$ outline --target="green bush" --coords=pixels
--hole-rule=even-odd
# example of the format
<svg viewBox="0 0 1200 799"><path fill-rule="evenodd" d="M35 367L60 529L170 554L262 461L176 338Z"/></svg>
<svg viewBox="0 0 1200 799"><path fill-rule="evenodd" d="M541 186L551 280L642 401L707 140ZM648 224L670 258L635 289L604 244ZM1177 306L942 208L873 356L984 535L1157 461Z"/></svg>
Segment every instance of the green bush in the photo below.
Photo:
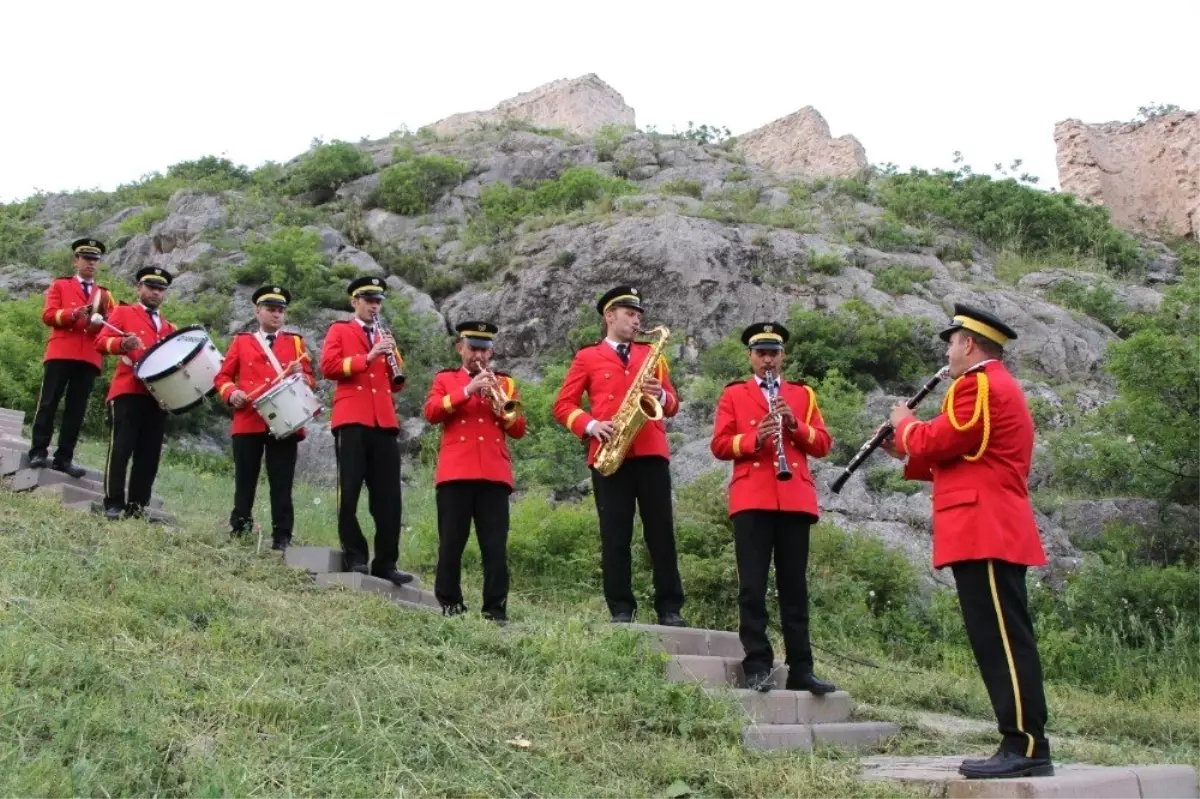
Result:
<svg viewBox="0 0 1200 799"><path fill-rule="evenodd" d="M888 494L898 493L910 495L920 492L922 484L918 481L906 480L903 476L902 470L890 466L880 465L869 467L866 472L865 482L869 490L877 493Z"/></svg>
<svg viewBox="0 0 1200 799"><path fill-rule="evenodd" d="M27 224L19 219L6 213L7 207L0 207L0 265L18 264L35 265L43 249L42 237L44 232L38 226Z"/></svg>
<svg viewBox="0 0 1200 799"><path fill-rule="evenodd" d="M166 218L167 214L165 206L161 205L154 205L139 213L125 219L118 225L118 233L124 237L130 237L142 233L148 233L154 224Z"/></svg>
<svg viewBox="0 0 1200 799"><path fill-rule="evenodd" d="M566 373L566 366L554 365L546 369L540 382L520 382L519 389L526 414L527 432L525 437L511 444L516 479L519 485L537 485L555 489L563 489L587 480L589 473L586 467L586 446L555 419L552 412L553 404Z"/></svg>
<svg viewBox="0 0 1200 799"><path fill-rule="evenodd" d="M1119 335L1128 332L1126 325L1128 321L1129 308L1115 296L1112 287L1105 283L1090 286L1071 280L1065 280L1051 286L1046 292L1046 298L1058 304L1085 314L1107 326Z"/></svg>
<svg viewBox="0 0 1200 799"><path fill-rule="evenodd" d="M375 166L371 156L349 143L336 140L328 144L315 142L313 149L288 171L288 190L294 194L309 192L332 192L342 184L375 171Z"/></svg>
<svg viewBox="0 0 1200 799"><path fill-rule="evenodd" d="M487 236L500 237L509 235L515 225L525 219L553 212L564 213L580 210L588 204L638 192L635 185L621 178L609 177L586 167L574 167L564 171L557 179L544 181L531 188L517 187L502 183L494 183L484 188L480 196L481 218L477 223Z"/></svg>
<svg viewBox="0 0 1200 799"><path fill-rule="evenodd" d="M875 288L894 296L913 293L916 289L918 284L923 285L928 283L933 277L933 272L931 268L906 265L895 265L884 268L875 274L873 284Z"/></svg>
<svg viewBox="0 0 1200 799"><path fill-rule="evenodd" d="M239 283L256 286L270 282L287 286L295 298L289 307L289 314L304 320L316 307L339 308L346 306L345 280L337 277L320 248L320 237L315 231L294 227L284 227L276 230L265 240L248 240L242 245L248 261L234 271L234 277Z"/></svg>
<svg viewBox="0 0 1200 799"><path fill-rule="evenodd" d="M205 156L196 160L180 162L169 167L167 173L167 178L173 178L195 184L226 188L237 188L249 185L251 181L251 172L244 166L235 164L228 159L211 156Z"/></svg>
<svg viewBox="0 0 1200 799"><path fill-rule="evenodd" d="M835 252L821 252L809 256L806 262L809 270L821 274L833 276L839 275L848 264L842 256Z"/></svg>
<svg viewBox="0 0 1200 799"><path fill-rule="evenodd" d="M661 185L659 188L660 193L668 196L677 195L689 196L699 199L702 197L703 186L699 181L677 178Z"/></svg>
<svg viewBox="0 0 1200 799"><path fill-rule="evenodd" d="M445 156L411 156L383 170L375 199L381 207L398 214L410 216L426 213L450 189L459 184L467 173L467 166L456 159Z"/></svg>
<svg viewBox="0 0 1200 799"><path fill-rule="evenodd" d="M609 124L605 124L597 131L593 138L593 145L596 150L598 161L602 162L611 161L620 145L626 132L631 129Z"/></svg>

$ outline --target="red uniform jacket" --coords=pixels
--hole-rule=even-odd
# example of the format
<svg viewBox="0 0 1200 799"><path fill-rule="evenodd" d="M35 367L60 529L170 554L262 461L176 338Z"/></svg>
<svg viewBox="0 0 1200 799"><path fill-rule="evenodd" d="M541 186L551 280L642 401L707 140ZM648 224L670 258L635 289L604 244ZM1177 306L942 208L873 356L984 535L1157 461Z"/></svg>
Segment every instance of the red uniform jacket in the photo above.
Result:
<svg viewBox="0 0 1200 799"><path fill-rule="evenodd" d="M246 332L235 336L224 358L221 369L214 378L214 385L221 400L227 403L236 389L246 392L252 400L260 398L270 383L276 379L278 373L254 333ZM291 362L300 360L307 350L300 334L280 331L271 347L281 368L285 370ZM252 402L233 410L232 435L268 432L268 424L253 407ZM310 360L303 360L301 364L304 376L310 388L316 388ZM302 440L305 436L305 431L302 427L295 435Z"/></svg>
<svg viewBox="0 0 1200 799"><path fill-rule="evenodd" d="M160 311L158 316L161 330L156 331L148 311L140 303L121 305L113 309L107 320L113 326L127 333L138 336L143 344L143 348L122 354L120 348L123 338L109 327L102 327L94 341L94 348L98 353L120 355L120 361L113 377L107 397L109 401L118 396L129 394L151 395L144 385L135 375L134 368L141 357L156 343L175 331L176 327L165 319Z"/></svg>
<svg viewBox="0 0 1200 799"><path fill-rule="evenodd" d="M100 370L103 359L94 346L94 337L101 327L90 324L92 302L99 291L101 298L99 302L105 309L112 309L115 305L110 291L94 283L91 290L91 298L85 297L80 281L75 277L55 279L46 290L42 322L52 329L43 360L78 360L90 363ZM79 307L88 307L86 316L75 321L70 320L72 312Z"/></svg>
<svg viewBox="0 0 1200 799"><path fill-rule="evenodd" d="M614 417L651 348L648 344L634 343L631 347L629 366L624 365L616 352L605 340L577 351L553 406L554 417L577 436L584 439L588 423L593 420L608 421ZM658 456L669 458L669 450L664 421L645 423L627 452L627 457ZM654 373L662 383L666 396L663 406L664 418L676 416L679 409L677 394L661 364ZM587 464L592 465L601 442L593 438L589 442ZM583 409L581 403L584 392L589 396L590 412Z"/></svg>
<svg viewBox="0 0 1200 799"><path fill-rule="evenodd" d="M729 489L729 516L745 510L765 510L807 513L819 517L817 497L807 460L808 456L820 458L831 452L832 440L824 425L815 394L810 386L780 381L779 396L791 409L797 421L797 428L784 434L784 451L793 478L789 481L777 480L777 453L772 440L755 450L758 427L769 412L768 402L753 375L748 380L727 385L719 400L710 448L716 459L735 461Z"/></svg>
<svg viewBox="0 0 1200 799"><path fill-rule="evenodd" d="M467 397L463 391L471 379L466 370L461 368L442 370L435 377L424 404L424 415L429 424L444 424L434 484L460 480L484 480L507 484L510 490L514 487L513 472L505 436L520 439L526 433L526 420L523 414L506 424L494 413L491 403L478 393ZM510 398L517 398L516 386L512 378L496 371L497 380Z"/></svg>
<svg viewBox="0 0 1200 799"><path fill-rule="evenodd" d="M392 393L401 389L392 389L386 357L379 357L367 364L367 355L370 349L366 335L361 325L352 319L332 323L324 341L320 364L322 376L336 382L331 424L332 430L344 425L356 424L398 430L399 426Z"/></svg>
<svg viewBox="0 0 1200 799"><path fill-rule="evenodd" d="M1034 442L1033 421L1020 386L1000 361L991 361L955 380L947 392L940 415L925 423L913 417L902 421L894 435L898 452L909 456L904 472L908 479L933 480L933 564L936 569L956 562L992 558L1029 566L1044 566L1046 560L1028 493L1028 482Z"/></svg>

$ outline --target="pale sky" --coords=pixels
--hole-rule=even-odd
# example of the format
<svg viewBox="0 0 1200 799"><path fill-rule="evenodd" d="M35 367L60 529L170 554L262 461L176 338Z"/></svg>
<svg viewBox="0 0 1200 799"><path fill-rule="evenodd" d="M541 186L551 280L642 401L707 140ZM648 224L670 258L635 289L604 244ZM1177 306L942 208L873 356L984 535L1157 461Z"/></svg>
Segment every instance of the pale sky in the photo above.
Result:
<svg viewBox="0 0 1200 799"><path fill-rule="evenodd" d="M635 109L638 126L669 132L693 121L744 132L810 104L824 114L835 136L850 133L863 142L870 162L948 168L956 148L979 172L1020 157L1045 188L1057 186L1053 126L1067 117L1092 122L1133 119L1139 107L1153 101L1200 111L1194 36L1200 25L1200 0L943 2L939 0L787 2L547 2L292 2L44 2L5 2L0 10L0 202L35 192L114 187L179 161L214 154L249 165L286 160L306 150L312 140L379 138L405 124L412 130L456 112L482 109L551 80L596 72Z"/></svg>

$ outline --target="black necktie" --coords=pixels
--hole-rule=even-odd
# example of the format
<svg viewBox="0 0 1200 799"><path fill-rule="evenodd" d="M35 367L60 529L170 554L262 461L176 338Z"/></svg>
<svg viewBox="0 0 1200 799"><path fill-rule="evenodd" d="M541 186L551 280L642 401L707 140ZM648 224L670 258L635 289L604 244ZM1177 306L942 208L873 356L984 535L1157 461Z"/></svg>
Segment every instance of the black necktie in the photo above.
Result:
<svg viewBox="0 0 1200 799"><path fill-rule="evenodd" d="M617 346L617 351L624 364L628 365L630 356L629 351L629 343L622 343Z"/></svg>
<svg viewBox="0 0 1200 799"><path fill-rule="evenodd" d="M268 347L273 347L274 342L276 338L276 334L266 334L267 344L268 342Z"/></svg>
<svg viewBox="0 0 1200 799"><path fill-rule="evenodd" d="M81 284L86 298L90 298L91 283L86 281L82 281Z"/></svg>
<svg viewBox="0 0 1200 799"><path fill-rule="evenodd" d="M369 326L364 326L364 331L368 339L369 346L373 346L373 328Z"/></svg>
<svg viewBox="0 0 1200 799"><path fill-rule="evenodd" d="M160 329L160 323L159 323L157 311L151 308L148 312L153 325L154 325L156 332Z"/></svg>

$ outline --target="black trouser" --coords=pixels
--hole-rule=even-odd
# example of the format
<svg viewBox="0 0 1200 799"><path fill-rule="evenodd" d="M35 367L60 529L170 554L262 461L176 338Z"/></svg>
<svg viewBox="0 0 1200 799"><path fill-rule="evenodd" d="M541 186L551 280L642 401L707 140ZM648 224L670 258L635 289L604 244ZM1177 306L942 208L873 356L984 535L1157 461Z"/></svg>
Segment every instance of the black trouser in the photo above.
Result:
<svg viewBox="0 0 1200 799"><path fill-rule="evenodd" d="M85 361L58 359L44 362L44 373L32 430L30 457L46 456L54 433L54 418L60 401L65 398L57 449L54 456L54 463L71 464L86 411L88 400L96 378L100 373L97 367Z"/></svg>
<svg viewBox="0 0 1200 799"><path fill-rule="evenodd" d="M1048 712L1044 693L1042 671L1029 610L1025 580L1027 567L998 560L979 560L951 564L967 634L979 669L988 691L1003 739L1000 749L1030 757L1049 757L1049 744L1044 735Z"/></svg>
<svg viewBox="0 0 1200 799"><path fill-rule="evenodd" d="M774 556L781 625L789 674L812 673L813 665L809 628L807 569L810 527L814 519L807 513L758 510L740 511L732 517L739 584L739 636L745 652L743 667L747 674L768 673L774 668L774 653L767 634L768 613L766 605L769 569Z"/></svg>
<svg viewBox="0 0 1200 799"><path fill-rule="evenodd" d="M436 489L439 541L439 551L434 594L443 607L463 603L460 579L462 558L473 519L481 555L483 575L482 613L491 616L505 616L509 581L506 553L509 524L509 488L506 484L483 480L464 480L441 483Z"/></svg>
<svg viewBox="0 0 1200 799"><path fill-rule="evenodd" d="M636 602L631 585L631 551L635 503L642 522L643 534L652 565L656 609L658 613L679 612L685 600L677 563L669 465L667 459L655 456L628 458L613 475L605 477L592 468L592 482L600 529L604 591L611 614L636 611Z"/></svg>
<svg viewBox="0 0 1200 799"><path fill-rule="evenodd" d="M278 440L266 432L237 434L232 436L232 446L235 474L234 506L229 519L233 533L245 533L252 529L253 523L252 515L260 469L265 454L266 468L270 492L273 539L277 541L291 541L294 521L292 491L299 440L294 434Z"/></svg>
<svg viewBox="0 0 1200 799"><path fill-rule="evenodd" d="M383 575L396 568L398 562L401 515L400 455L398 445L398 430L352 424L338 427L334 432L338 472L338 532L346 568L367 564L369 551L356 514L359 495L364 482L367 488L370 513L375 523L375 556L371 566L371 573Z"/></svg>
<svg viewBox="0 0 1200 799"><path fill-rule="evenodd" d="M153 396L139 394L126 394L109 401L110 443L105 473L105 507L134 510L145 508L149 503L160 460L167 415ZM132 457L132 466L129 470L128 501L126 503L126 471Z"/></svg>

